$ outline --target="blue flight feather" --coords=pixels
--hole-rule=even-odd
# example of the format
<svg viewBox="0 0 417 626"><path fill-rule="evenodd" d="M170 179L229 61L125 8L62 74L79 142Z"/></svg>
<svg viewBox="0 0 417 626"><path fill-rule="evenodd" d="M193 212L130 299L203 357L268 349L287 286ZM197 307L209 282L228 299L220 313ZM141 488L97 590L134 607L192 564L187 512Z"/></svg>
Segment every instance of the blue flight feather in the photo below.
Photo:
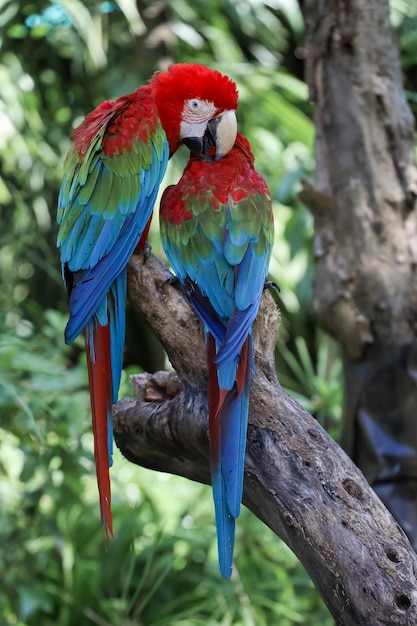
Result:
<svg viewBox="0 0 417 626"><path fill-rule="evenodd" d="M211 467L212 486L216 525L218 540L218 556L220 572L223 578L230 578L232 571L233 557L235 534L235 519L230 513L227 502L226 490L226 486L221 466L219 463L218 467Z"/></svg>

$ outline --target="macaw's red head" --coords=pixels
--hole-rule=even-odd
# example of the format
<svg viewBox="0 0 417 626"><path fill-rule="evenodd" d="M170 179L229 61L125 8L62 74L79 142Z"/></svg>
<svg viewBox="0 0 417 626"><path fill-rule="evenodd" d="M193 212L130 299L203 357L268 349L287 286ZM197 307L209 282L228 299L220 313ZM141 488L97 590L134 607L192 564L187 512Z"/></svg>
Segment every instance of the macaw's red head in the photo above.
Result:
<svg viewBox="0 0 417 626"><path fill-rule="evenodd" d="M182 141L198 157L205 160L216 160L226 155L233 146L236 138L237 126L235 111L237 107L238 93L235 83L226 76L201 64L177 64L169 66L167 72L158 72L150 79L150 84L155 91L155 98L162 125L169 141L171 154L175 152Z"/></svg>

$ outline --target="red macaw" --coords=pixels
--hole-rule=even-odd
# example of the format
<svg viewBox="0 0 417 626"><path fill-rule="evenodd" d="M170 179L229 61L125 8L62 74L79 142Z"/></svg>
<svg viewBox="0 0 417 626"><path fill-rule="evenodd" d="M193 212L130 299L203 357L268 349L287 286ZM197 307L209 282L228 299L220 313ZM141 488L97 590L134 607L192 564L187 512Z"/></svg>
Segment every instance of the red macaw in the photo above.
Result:
<svg viewBox="0 0 417 626"><path fill-rule="evenodd" d="M267 273L273 244L274 231L271 198L265 180L254 170L254 158L247 140L239 133L234 147L221 161L210 162L192 156L178 184L167 188L162 197L160 211L160 229L163 247L169 261L186 292L189 300L205 327L207 352L209 433L211 473L218 539L219 564L223 577L228 578L232 570L235 524L241 505L249 402L249 392L254 369L252 338L252 325L257 315Z"/></svg>
<svg viewBox="0 0 417 626"><path fill-rule="evenodd" d="M211 159L221 158L233 145L236 135L237 88L230 79L218 72L197 64L178 64L155 74L147 85L114 101L105 101L89 114L72 134L72 145L65 162L63 179L59 195L57 220L59 225L58 241L63 275L68 291L70 317L65 332L65 341L69 344L84 330L88 368L96 466L102 522L106 537L113 534L109 469L112 462L112 404L117 401L122 366L125 330L126 268L129 257L145 243L157 193L169 159L183 142L191 151Z"/></svg>

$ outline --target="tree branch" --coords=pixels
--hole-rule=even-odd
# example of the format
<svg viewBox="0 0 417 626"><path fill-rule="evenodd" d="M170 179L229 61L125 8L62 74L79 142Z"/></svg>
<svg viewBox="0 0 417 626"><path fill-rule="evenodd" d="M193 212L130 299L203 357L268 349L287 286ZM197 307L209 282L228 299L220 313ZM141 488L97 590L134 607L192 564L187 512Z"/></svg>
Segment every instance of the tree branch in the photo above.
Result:
<svg viewBox="0 0 417 626"><path fill-rule="evenodd" d="M387 624L415 625L417 621L417 559L404 534L348 457L309 414L282 389L275 375L274 354L279 315L270 293L265 293L254 329L255 357L257 372L251 392L243 503L288 544L302 562L339 625L353 626ZM144 400L123 399L114 409L114 432L117 445L128 460L146 467L177 474L205 483L209 482L207 422L207 377L202 327L178 287L165 283L171 274L152 254L144 265L143 255L135 255L129 263L129 295L134 307L148 322L166 350L182 385L173 373L146 375L140 384Z"/></svg>

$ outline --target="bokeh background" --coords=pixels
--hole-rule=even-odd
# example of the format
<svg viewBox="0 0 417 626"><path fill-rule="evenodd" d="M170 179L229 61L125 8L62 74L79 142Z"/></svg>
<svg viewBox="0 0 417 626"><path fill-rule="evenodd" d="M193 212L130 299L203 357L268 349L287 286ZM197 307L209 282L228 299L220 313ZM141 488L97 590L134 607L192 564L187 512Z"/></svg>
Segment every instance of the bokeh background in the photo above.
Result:
<svg viewBox="0 0 417 626"><path fill-rule="evenodd" d="M314 138L313 111L303 79L304 48L302 15L297 0L137 0L91 1L0 0L0 626L195 626L199 625L244 626L329 626L334 622L293 552L244 508L237 529L234 572L231 581L223 581L218 573L214 519L210 488L176 477L132 466L116 451L112 477L116 539L106 552L99 517L83 339L65 347L66 299L55 242L57 197L71 131L93 107L137 88L170 62L200 62L221 70L237 82L240 93L238 125L251 142L258 169L267 180L273 196L276 225L276 240L270 272L282 289L278 299L283 321L277 346L277 368L280 381L308 409L335 438L339 438L342 397L341 366L336 345L316 327L312 308L313 262L312 247L313 219L298 198L302 178L314 178ZM402 60L406 92L412 110L417 113L417 8L414 0L391 0L391 18ZM121 395L131 395L128 374L170 367L159 344L138 317L130 311ZM185 151L171 161L165 184L177 181L187 156ZM149 237L154 252L163 258L156 214Z"/></svg>

